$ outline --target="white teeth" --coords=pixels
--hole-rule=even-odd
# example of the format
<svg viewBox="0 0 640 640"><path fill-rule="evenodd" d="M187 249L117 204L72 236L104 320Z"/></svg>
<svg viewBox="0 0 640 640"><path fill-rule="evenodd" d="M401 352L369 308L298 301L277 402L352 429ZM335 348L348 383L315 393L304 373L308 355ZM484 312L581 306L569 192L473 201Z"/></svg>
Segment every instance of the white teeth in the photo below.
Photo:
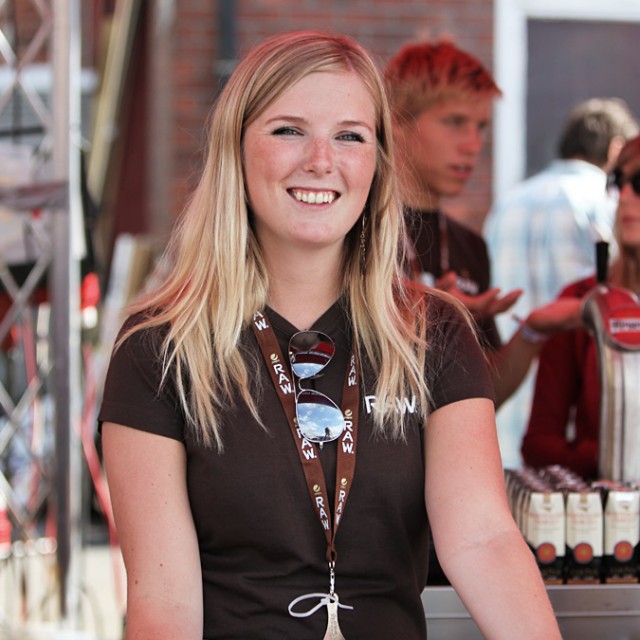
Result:
<svg viewBox="0 0 640 640"><path fill-rule="evenodd" d="M333 202L336 196L335 192L329 191L318 192L308 191L292 190L292 195L299 201L311 204L329 203Z"/></svg>

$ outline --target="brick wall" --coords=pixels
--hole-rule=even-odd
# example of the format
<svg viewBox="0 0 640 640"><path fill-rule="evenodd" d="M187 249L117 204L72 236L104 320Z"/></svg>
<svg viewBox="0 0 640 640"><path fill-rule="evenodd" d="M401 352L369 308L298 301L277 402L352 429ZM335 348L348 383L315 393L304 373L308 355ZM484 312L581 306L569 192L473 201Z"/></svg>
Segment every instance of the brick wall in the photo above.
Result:
<svg viewBox="0 0 640 640"><path fill-rule="evenodd" d="M356 38L370 50L382 65L405 41L444 36L450 37L461 47L470 51L491 68L492 61L493 0L237 0L226 5L227 9L235 5L235 48L238 56L264 37L287 30L306 28L321 28L344 32ZM171 140L171 167L169 203L169 216L174 217L179 213L196 179L203 152L203 126L211 107L218 83L216 60L219 52L219 6L223 3L206 0L182 0L175 3L171 42L172 109ZM490 148L487 148L474 177L462 196L447 204L447 209L456 217L479 229L490 202Z"/></svg>

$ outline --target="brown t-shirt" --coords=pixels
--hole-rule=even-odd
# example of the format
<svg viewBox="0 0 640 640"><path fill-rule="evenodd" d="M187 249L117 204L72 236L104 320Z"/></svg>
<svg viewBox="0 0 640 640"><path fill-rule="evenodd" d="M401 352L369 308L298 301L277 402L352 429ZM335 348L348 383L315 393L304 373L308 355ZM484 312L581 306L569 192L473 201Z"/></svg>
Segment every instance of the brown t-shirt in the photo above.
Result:
<svg viewBox="0 0 640 640"><path fill-rule="evenodd" d="M328 571L325 559L326 541L309 496L291 432L252 333L248 328L242 340L257 357L256 375L262 386L259 405L267 430L257 425L242 402L231 403L223 418L224 453L200 447L186 429L171 382L158 393L161 367L156 351L161 331L145 331L134 335L112 356L99 418L179 440L186 447L188 491L200 546L204 596L204 637L208 639L316 639L324 637L327 621L325 608L307 618L293 618L286 611L290 601L303 594L328 591ZM424 501L424 464L421 425L409 418L405 442L372 436L373 371L365 363L362 389L355 477L337 536L336 590L342 602L355 608L339 611L339 623L346 638L422 640L426 637L425 618L420 596L426 582L429 541L427 516ZM431 310L439 321L433 333L428 375L434 408L469 397L493 397L483 356L466 324L454 308L434 296ZM351 343L346 314L340 302L335 304L312 327L332 336L338 351L315 387L339 402ZM336 445L328 442L320 453L330 497L335 487ZM295 328L275 312L266 310L284 354ZM411 417L416 409L411 397L399 401Z"/></svg>

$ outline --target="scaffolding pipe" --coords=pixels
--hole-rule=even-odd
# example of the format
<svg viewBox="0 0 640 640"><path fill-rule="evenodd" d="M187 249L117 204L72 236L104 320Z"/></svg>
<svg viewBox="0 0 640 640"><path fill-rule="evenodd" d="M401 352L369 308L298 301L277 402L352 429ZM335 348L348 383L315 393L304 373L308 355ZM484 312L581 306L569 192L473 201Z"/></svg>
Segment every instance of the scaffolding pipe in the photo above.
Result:
<svg viewBox="0 0 640 640"><path fill-rule="evenodd" d="M52 166L54 180L66 182L68 186L68 209L53 211L53 231L54 247L52 287L52 336L55 375L52 380L52 390L55 403L55 480L57 559L60 615L64 627L76 629L79 609L78 595L79 575L81 467L79 432L81 411L80 388L80 313L79 290L80 284L79 263L83 248L81 228L79 145L80 129L80 0L53 0L53 72L52 95L53 127Z"/></svg>

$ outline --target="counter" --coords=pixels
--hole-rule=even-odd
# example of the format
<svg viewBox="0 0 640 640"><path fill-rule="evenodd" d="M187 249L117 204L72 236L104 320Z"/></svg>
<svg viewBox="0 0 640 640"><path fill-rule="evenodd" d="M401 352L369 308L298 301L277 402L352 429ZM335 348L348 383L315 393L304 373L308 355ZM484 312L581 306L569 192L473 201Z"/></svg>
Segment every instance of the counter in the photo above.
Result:
<svg viewBox="0 0 640 640"><path fill-rule="evenodd" d="M547 590L556 614L564 640L640 640L640 584L626 585L569 585L547 586ZM429 640L482 640L483 637L452 587L427 587L424 591L422 597L427 623Z"/></svg>

